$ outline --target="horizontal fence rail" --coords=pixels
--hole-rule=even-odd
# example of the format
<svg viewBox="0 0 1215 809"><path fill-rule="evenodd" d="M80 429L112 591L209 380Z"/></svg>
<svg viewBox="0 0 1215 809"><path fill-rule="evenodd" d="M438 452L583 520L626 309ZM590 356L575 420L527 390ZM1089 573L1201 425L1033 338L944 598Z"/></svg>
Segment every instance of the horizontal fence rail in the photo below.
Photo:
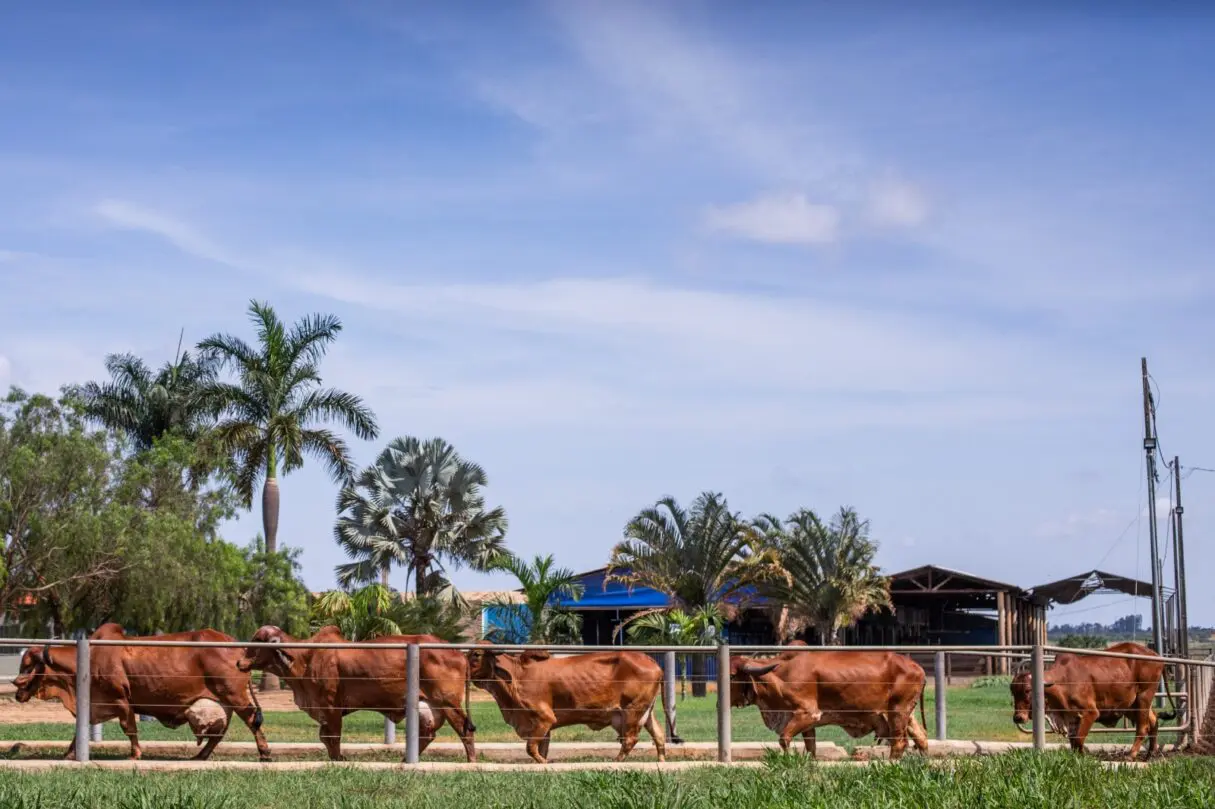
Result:
<svg viewBox="0 0 1215 809"><path fill-rule="evenodd" d="M91 715L114 716L112 709L122 706L93 695L92 680L111 674L98 668L98 650L110 647L201 649L360 650L400 653L400 668L389 675L361 678L395 683L401 704L315 705L297 691L294 705L308 712L337 708L391 712L404 717L404 762L418 763L424 729L433 735L430 689L442 681L421 676L427 652L456 651L506 654L545 651L556 656L635 652L655 657L663 673L660 689L669 743L676 737L676 684L681 678L716 688L716 742L718 759L726 763L732 759L733 716L730 704L732 658L795 654L848 653L889 653L931 660L933 675L925 681L926 694L933 698L934 739L944 743L950 736L948 684L951 657L1003 658L1022 662L1030 675L1032 741L1035 748L1044 749L1047 730L1059 730L1047 716L1046 682L1051 680L1048 664L1060 654L1147 661L1175 668L1177 690L1159 691L1156 698L1171 697L1177 707L1179 725L1159 726L1159 733L1195 738L1203 716L1191 709L1205 706L1207 695L1204 691L1191 702L1191 693L1209 688L1215 673L1215 659L1176 658L1049 645L996 645L786 646L721 643L713 646L647 645L616 645L600 646L484 643L400 642L315 642L295 640L276 642L163 640L158 638L77 640L69 639L0 638L0 647L75 647L74 684L77 704L73 746L77 762L88 762L91 742L100 741L100 725L89 725ZM190 678L198 675L122 672L129 681L175 677ZM693 674L685 664L680 678L679 657L705 657L704 670ZM385 744L395 743L397 725L386 716L384 727ZM529 707L497 706L508 723ZM1134 729L1095 727L1089 733L1131 734ZM840 708L832 714L873 714L870 708ZM321 727L320 740L340 744L340 736ZM140 704L141 709L169 711L183 706ZM548 738L526 740L548 750ZM1012 719L1011 693L1006 707L999 710ZM619 710L614 708L586 708L587 712ZM282 677L289 687L301 678ZM774 711L761 711L767 721ZM994 711L994 707L968 709Z"/></svg>

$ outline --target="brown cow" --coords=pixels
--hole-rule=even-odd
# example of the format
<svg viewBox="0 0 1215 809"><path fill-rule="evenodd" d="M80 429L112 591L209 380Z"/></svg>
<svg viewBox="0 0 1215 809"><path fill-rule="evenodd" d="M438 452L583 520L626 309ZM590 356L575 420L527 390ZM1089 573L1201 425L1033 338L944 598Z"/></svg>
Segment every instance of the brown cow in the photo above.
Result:
<svg viewBox="0 0 1215 809"><path fill-rule="evenodd" d="M1166 679L1165 686L1174 713L1157 715L1153 708L1156 691L1164 670L1164 662L1066 653L1060 653L1047 671L1044 686L1046 719L1055 731L1067 735L1072 750L1083 753L1085 740L1095 722L1111 728L1124 718L1135 723L1135 738L1128 757L1133 760L1147 737L1147 758L1156 751L1159 721L1175 719L1177 710ZM1029 732L1023 725L1030 720L1032 708L1032 685L1030 672L1022 671L1015 676L1010 686L1014 704L1013 721L1022 732ZM1154 651L1139 643L1121 642L1106 648L1110 652L1159 657Z"/></svg>
<svg viewBox="0 0 1215 809"><path fill-rule="evenodd" d="M784 652L775 660L757 660L740 657L731 657L731 704L734 708L757 704L766 727L778 734L781 750L788 751L792 737L801 733L808 754L816 754L816 727L836 724L855 739L874 732L879 743L889 741L892 759L899 759L905 751L909 732L918 751L927 751L927 735L913 714L917 700L920 704L921 722L924 714L923 695L926 680L923 668L906 656L883 652L834 651Z"/></svg>
<svg viewBox="0 0 1215 809"><path fill-rule="evenodd" d="M504 719L525 742L528 754L539 763L546 764L553 728L584 724L595 731L612 726L622 744L616 760L621 762L637 744L643 725L654 740L659 761L665 761L665 737L654 711L656 698L663 691L663 708L670 714L665 697L662 668L648 655L631 651L587 653L554 659L547 651L528 651L521 654L506 654L489 648L468 653L473 682L493 695Z"/></svg>
<svg viewBox="0 0 1215 809"><path fill-rule="evenodd" d="M343 717L360 710L379 712L396 724L405 718L406 678L406 649L276 649L252 646L236 664L241 671L260 669L279 676L291 689L297 706L319 723L319 735L332 761L345 760L340 751ZM426 749L444 723L449 723L461 738L469 762L476 761L474 726L466 704L460 707L468 676L468 663L464 654L455 650L425 649L420 652L419 753ZM298 642L277 626L263 626L254 635L251 642L268 643ZM442 643L443 639L429 635L398 635L378 637L366 643ZM336 626L326 626L302 643L349 643Z"/></svg>
<svg viewBox="0 0 1215 809"><path fill-rule="evenodd" d="M206 761L222 738L217 721L200 719L199 708L192 707L200 700L211 700L223 707L226 721L234 711L252 732L262 761L271 757L261 726L264 718L248 677L233 668L241 653L239 648L93 646L90 650L90 723L95 724L117 718L131 743L131 758L138 759L143 755L138 739L138 714L152 716L169 728L177 728L189 721L200 741L206 737L206 744L194 758ZM57 699L75 716L76 650L71 647L45 647L25 651L15 683L17 701L23 703L33 698L46 700ZM233 641L232 637L212 629L129 638L118 624L106 623L90 635L90 640ZM66 753L66 758L75 758L75 738Z"/></svg>

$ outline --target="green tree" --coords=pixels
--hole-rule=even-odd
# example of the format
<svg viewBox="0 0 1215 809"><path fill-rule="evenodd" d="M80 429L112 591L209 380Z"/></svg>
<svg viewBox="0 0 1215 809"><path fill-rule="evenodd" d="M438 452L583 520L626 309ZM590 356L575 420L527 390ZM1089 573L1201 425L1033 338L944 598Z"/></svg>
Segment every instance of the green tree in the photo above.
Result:
<svg viewBox="0 0 1215 809"><path fill-rule="evenodd" d="M107 355L105 365L111 379L106 382L89 382L74 391L83 404L83 411L90 420L129 437L137 450L149 450L156 440L171 434L193 441L201 437L213 421L204 401L204 392L216 379L215 362L179 351L176 357L153 372L140 357L128 353Z"/></svg>
<svg viewBox="0 0 1215 809"><path fill-rule="evenodd" d="M267 551L264 539L260 534L241 553L243 570L239 586L241 611L240 637L248 637L263 625L275 625L296 636L304 635L308 631L312 598L311 593L300 578L299 548L284 547L273 553Z"/></svg>
<svg viewBox="0 0 1215 809"><path fill-rule="evenodd" d="M649 611L626 625L625 634L630 643L640 645L706 646L714 643L715 639L720 637L725 624L725 618L721 610L715 605L698 608L689 613L679 609ZM683 655L683 672L688 672L688 655ZM681 698L685 695L686 677L681 679Z"/></svg>
<svg viewBox="0 0 1215 809"><path fill-rule="evenodd" d="M321 595L312 607L312 628L314 632L327 625L336 625L346 639L357 641L369 640L380 636L430 634L452 643L464 641L462 626L467 614L467 606L453 589L442 594L413 598L380 584L371 584L356 591L332 590Z"/></svg>
<svg viewBox="0 0 1215 809"><path fill-rule="evenodd" d="M621 582L629 587L646 586L668 595L674 607L690 613L715 606L728 620L737 612L747 589L759 581L764 572L751 550L756 534L751 524L729 509L726 499L720 493L704 492L696 498L690 509L685 509L672 497L664 498L632 519L625 528L625 539L613 549L607 572L608 580ZM694 672L693 693L702 697L706 692L703 654L693 659Z"/></svg>
<svg viewBox="0 0 1215 809"><path fill-rule="evenodd" d="M547 644L576 644L581 642L581 614L556 605L553 600L560 598L579 600L585 590L572 569L554 567L554 558L552 554L545 556L536 555L530 563L513 555L505 555L490 565L491 569L509 573L517 579L524 596L524 603L518 603L500 598L490 600L486 604L495 607L503 625L487 634L487 639L507 641L518 636L526 637L530 643Z"/></svg>
<svg viewBox="0 0 1215 809"><path fill-rule="evenodd" d="M1086 649L1096 649L1100 650L1105 649L1108 645L1108 641L1105 637L1099 636L1074 634L1070 634L1060 638L1057 645L1062 647Z"/></svg>
<svg viewBox="0 0 1215 809"><path fill-rule="evenodd" d="M253 631L247 623L258 615L258 582L266 581L266 571L250 569L255 556L221 539L219 527L238 507L231 490L188 479L197 462L195 445L172 433L164 435L143 451L123 454L115 449L114 434L89 429L79 403L71 395L59 400L13 392L0 409L0 532L4 537L4 574L0 587L0 610L19 616L33 634L41 635L49 622L58 635L114 621L134 632L176 631L207 626L238 635ZM281 625L306 625L307 604L298 597L304 590L289 563L267 568L279 581L269 595Z"/></svg>
<svg viewBox="0 0 1215 809"><path fill-rule="evenodd" d="M849 626L869 611L890 606L890 584L873 562L878 546L869 539L869 523L859 518L852 508L842 508L830 523L825 525L811 509L800 509L784 522L768 514L757 518L756 524L764 537L764 559L770 573L760 583L761 592L772 602L779 605L778 636L784 641L808 627L813 627L823 645L839 645L839 629Z"/></svg>
<svg viewBox="0 0 1215 809"><path fill-rule="evenodd" d="M332 388L323 388L318 365L343 326L336 316L317 314L305 317L288 328L269 304L255 301L249 305L249 316L257 332L258 346L254 348L237 336L217 333L198 344L206 360L237 373L237 382L213 382L203 397L219 421L212 431L215 444L235 461L234 484L246 507L251 507L255 485L262 480L262 515L267 552L276 553L280 502L278 477L301 467L307 454L325 461L335 480L347 481L353 470L348 444L335 432L318 424L338 422L364 441L379 435L375 417L358 396Z"/></svg>
<svg viewBox="0 0 1215 809"><path fill-rule="evenodd" d="M349 586L377 581L386 585L389 570L394 566L404 567L414 578L414 592L422 597L447 587L446 564L456 568L465 565L483 572L505 551L506 514L500 506L487 510L483 490L489 480L481 466L462 458L450 443L438 437L423 442L411 436L394 439L373 464L361 473L355 483L344 487L338 495L335 540L353 561L336 567L339 584Z"/></svg>

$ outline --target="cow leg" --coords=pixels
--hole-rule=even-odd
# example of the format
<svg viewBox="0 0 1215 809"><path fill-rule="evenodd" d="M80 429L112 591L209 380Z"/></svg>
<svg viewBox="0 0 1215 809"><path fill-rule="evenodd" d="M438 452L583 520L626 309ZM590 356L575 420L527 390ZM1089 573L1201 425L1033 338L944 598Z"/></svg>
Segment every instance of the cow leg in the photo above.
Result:
<svg viewBox="0 0 1215 809"><path fill-rule="evenodd" d="M619 762L624 760L636 745L639 739L640 732L640 728L633 724L629 724L622 730L621 737L621 748L615 760Z"/></svg>
<svg viewBox="0 0 1215 809"><path fill-rule="evenodd" d="M657 757L658 762L665 762L665 735L662 726L658 721L656 715L656 711L651 709L647 714L645 725L646 729L651 736L655 744Z"/></svg>
<svg viewBox="0 0 1215 809"><path fill-rule="evenodd" d="M257 710L251 703L236 708L233 710L249 729L254 738L257 747L259 760L263 762L271 761L271 752L264 734L261 728Z"/></svg>
<svg viewBox="0 0 1215 809"><path fill-rule="evenodd" d="M329 757L331 761L346 761L341 752L341 740L343 720L341 710L327 710L321 720L319 732L320 739L325 746Z"/></svg>
<svg viewBox="0 0 1215 809"><path fill-rule="evenodd" d="M1092 708L1082 713L1077 724L1075 734L1072 745L1073 749L1082 754L1084 753L1084 744L1088 734L1092 726L1101 713L1096 708ZM1137 751L1138 742L1135 747Z"/></svg>
<svg viewBox="0 0 1215 809"><path fill-rule="evenodd" d="M822 712L816 709L809 710L801 709L793 712L789 720L779 734L779 742L783 752L789 752L791 741L793 737L814 728L822 717Z"/></svg>
<svg viewBox="0 0 1215 809"><path fill-rule="evenodd" d="M908 742L908 722L905 716L896 713L888 718L887 723L889 727L891 752L889 757L893 761L900 759L905 752Z"/></svg>
<svg viewBox="0 0 1215 809"><path fill-rule="evenodd" d="M475 742L475 726L461 708L444 708L439 715L448 722L457 733L465 750L467 761L473 763L477 761ZM545 758L548 752L544 752Z"/></svg>
<svg viewBox="0 0 1215 809"><path fill-rule="evenodd" d="M529 756L538 763L543 764L547 764L547 757L542 753L540 748L542 743L550 735L552 724L551 722L538 722L529 727L526 739L526 749Z"/></svg>
<svg viewBox="0 0 1215 809"><path fill-rule="evenodd" d="M1137 712L1136 721L1136 735L1128 756L1128 760L1135 760L1145 738L1151 734L1146 756L1149 760L1156 746L1156 729L1158 723L1149 703L1146 709L1142 708Z"/></svg>
<svg viewBox="0 0 1215 809"><path fill-rule="evenodd" d="M928 743L926 731L919 723L914 714L911 714L908 729L917 750L921 753L927 753L928 749Z"/></svg>
<svg viewBox="0 0 1215 809"><path fill-rule="evenodd" d="M547 761L551 742L551 731L545 735L539 746L539 751L542 757Z"/></svg>
<svg viewBox="0 0 1215 809"><path fill-rule="evenodd" d="M813 727L804 731L802 735L806 754L813 759L816 758L816 728Z"/></svg>
<svg viewBox="0 0 1215 809"><path fill-rule="evenodd" d="M76 740L74 736L65 754L64 759L67 760L75 760Z"/></svg>
<svg viewBox="0 0 1215 809"><path fill-rule="evenodd" d="M140 760L142 753L138 738L138 724L136 714L129 708L119 716L119 721L124 732L127 735L131 745L131 751L130 758L133 760Z"/></svg>

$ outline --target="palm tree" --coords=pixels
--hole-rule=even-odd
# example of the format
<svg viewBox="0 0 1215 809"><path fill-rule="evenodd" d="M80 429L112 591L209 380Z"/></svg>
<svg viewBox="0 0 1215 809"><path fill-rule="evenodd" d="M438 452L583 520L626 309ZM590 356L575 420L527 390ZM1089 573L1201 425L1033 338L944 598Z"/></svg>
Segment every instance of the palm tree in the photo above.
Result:
<svg viewBox="0 0 1215 809"><path fill-rule="evenodd" d="M800 509L783 522L768 514L756 519L757 528L763 533L764 556L770 566L770 574L760 586L761 592L774 603L781 605L781 615L777 622L779 638L783 641L812 626L823 645L839 645L839 629L851 625L868 611L890 606L890 583L873 563L878 546L869 539L869 522L860 520L853 508L842 507L830 524L824 524L812 510Z"/></svg>
<svg viewBox="0 0 1215 809"><path fill-rule="evenodd" d="M234 459L236 490L250 508L256 483L264 478L262 493L262 514L267 553L276 553L280 500L278 477L301 467L307 454L323 460L336 480L347 481L353 472L348 445L338 434L317 424L338 422L364 441L379 435L374 415L357 395L330 388L322 388L318 364L343 327L336 316L315 314L300 319L288 329L269 304L252 301L248 314L258 333L257 349L233 335L215 334L198 345L208 359L237 372L236 383L217 382L207 387L206 400L220 420L212 432L216 444Z"/></svg>
<svg viewBox="0 0 1215 809"><path fill-rule="evenodd" d="M431 634L450 642L463 642L462 626L467 606L455 590L421 599L411 598L380 584L373 584L351 593L340 590L327 591L313 604L311 620L313 633L327 625L336 625L347 640L363 641L386 635L402 635Z"/></svg>
<svg viewBox="0 0 1215 809"><path fill-rule="evenodd" d="M338 495L335 540L354 561L337 567L338 582L345 586L378 580L385 582L392 565L403 567L414 576L414 592L420 595L436 592L447 584L445 564L485 571L505 550L504 536L509 523L502 507L487 509L482 491L488 481L485 471L478 465L461 457L442 437L421 441L411 436L394 439L352 485L345 486Z"/></svg>
<svg viewBox="0 0 1215 809"><path fill-rule="evenodd" d="M127 436L138 452L150 449L156 440L171 433L190 440L198 439L212 422L204 403L204 392L216 379L216 364L208 358L191 356L190 352L182 352L179 344L177 356L154 373L141 358L129 353L106 355L105 366L111 378L108 382L90 382L77 389L86 417Z"/></svg>
<svg viewBox="0 0 1215 809"><path fill-rule="evenodd" d="M486 603L497 608L508 625L490 632L488 637L492 640L508 640L521 634L526 636L529 643L552 644L575 644L581 642L581 617L577 612L554 605L553 600L561 597L579 601L584 590L573 570L566 568L554 568L554 557L536 555L530 563L513 555L507 554L490 564L490 569L510 573L518 580L524 596L524 603L516 603L499 597Z"/></svg>
<svg viewBox="0 0 1215 809"><path fill-rule="evenodd" d="M625 539L613 549L606 578L630 586L646 586L667 594L675 607L690 613L713 606L720 609L728 620L740 606L739 597L764 574L750 548L757 534L750 523L729 510L726 499L720 493L704 492L696 498L690 509L683 509L673 497L666 497L639 513L626 526ZM693 695L703 696L707 690L703 679L705 656L697 655L694 660Z"/></svg>

